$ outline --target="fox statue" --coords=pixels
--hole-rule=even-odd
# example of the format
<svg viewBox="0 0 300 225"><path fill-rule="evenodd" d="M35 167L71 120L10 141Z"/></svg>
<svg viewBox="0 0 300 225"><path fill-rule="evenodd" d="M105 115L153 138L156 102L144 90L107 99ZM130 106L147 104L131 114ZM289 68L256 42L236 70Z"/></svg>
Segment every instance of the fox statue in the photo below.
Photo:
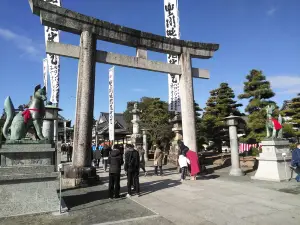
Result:
<svg viewBox="0 0 300 225"><path fill-rule="evenodd" d="M46 93L46 87L41 88L41 85L37 85L34 90L34 94L28 105L28 108L24 109L24 111L21 111L16 114L15 109L12 102L10 96L7 97L4 103L4 108L6 115L6 119L3 128L3 134L6 140L19 140L24 139L26 135L29 128L33 125L37 135L40 140L44 140L45 139L42 133L42 125L43 119L45 115L45 106L43 102L47 100ZM9 133L9 127L10 129L10 136Z"/></svg>

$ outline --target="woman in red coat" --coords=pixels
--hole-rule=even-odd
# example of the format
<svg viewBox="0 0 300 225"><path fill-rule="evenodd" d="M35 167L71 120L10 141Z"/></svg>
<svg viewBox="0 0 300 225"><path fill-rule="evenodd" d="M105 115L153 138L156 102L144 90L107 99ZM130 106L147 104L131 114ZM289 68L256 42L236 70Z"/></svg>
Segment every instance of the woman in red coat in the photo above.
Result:
<svg viewBox="0 0 300 225"><path fill-rule="evenodd" d="M190 160L191 172L190 171L191 179L192 180L196 180L196 177L197 175L200 171L199 161L197 152L195 152L190 150L186 153L186 157Z"/></svg>

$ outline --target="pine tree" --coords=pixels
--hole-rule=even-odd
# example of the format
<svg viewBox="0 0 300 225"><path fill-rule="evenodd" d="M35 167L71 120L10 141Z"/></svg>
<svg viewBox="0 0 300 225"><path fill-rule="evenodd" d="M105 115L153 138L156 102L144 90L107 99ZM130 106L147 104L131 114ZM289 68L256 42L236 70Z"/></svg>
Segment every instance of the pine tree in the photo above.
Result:
<svg viewBox="0 0 300 225"><path fill-rule="evenodd" d="M199 104L194 101L195 115L196 128L197 146L198 150L204 149L203 148L203 144L207 143L206 142L205 137L203 135L203 127L202 122L201 113L203 110L204 109L200 108Z"/></svg>
<svg viewBox="0 0 300 225"><path fill-rule="evenodd" d="M285 124L284 125L284 130L290 137L295 136L293 137L297 137L298 143L300 139L300 92L297 96L290 101L289 102L287 107L282 112L283 115L292 119Z"/></svg>
<svg viewBox="0 0 300 225"><path fill-rule="evenodd" d="M227 126L225 122L225 118L231 114L238 116L242 116L238 108L243 105L237 103L234 99L235 95L233 91L227 83L221 83L219 88L210 91L211 95L207 101L206 105L205 112L202 118L202 124L205 135L207 141L213 141L215 146L220 150L222 145L222 141L228 142L228 131Z"/></svg>
<svg viewBox="0 0 300 225"><path fill-rule="evenodd" d="M238 96L239 99L249 99L249 103L245 109L246 112L249 113L248 124L249 131L243 141L254 143L259 142L265 137L265 131L266 113L265 106L272 104L277 107L275 102L268 100L269 99L276 95L272 90L270 86L270 82L266 80L266 77L264 76L262 71L256 70L251 70L250 73L246 77L247 81L244 84L244 93Z"/></svg>

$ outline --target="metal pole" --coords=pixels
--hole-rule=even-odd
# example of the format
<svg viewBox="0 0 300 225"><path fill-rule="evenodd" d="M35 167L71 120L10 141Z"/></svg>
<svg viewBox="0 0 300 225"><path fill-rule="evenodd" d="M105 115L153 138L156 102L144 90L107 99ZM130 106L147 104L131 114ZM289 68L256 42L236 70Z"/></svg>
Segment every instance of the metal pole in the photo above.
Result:
<svg viewBox="0 0 300 225"><path fill-rule="evenodd" d="M61 203L62 201L61 196L62 182L61 181L62 177L62 173L60 170L60 189L59 193L60 197L59 210L60 215L61 213Z"/></svg>

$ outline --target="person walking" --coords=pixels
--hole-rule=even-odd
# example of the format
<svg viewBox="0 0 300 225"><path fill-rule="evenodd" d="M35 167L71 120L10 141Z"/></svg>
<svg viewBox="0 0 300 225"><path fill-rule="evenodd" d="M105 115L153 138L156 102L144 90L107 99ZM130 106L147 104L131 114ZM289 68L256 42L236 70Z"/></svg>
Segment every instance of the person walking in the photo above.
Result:
<svg viewBox="0 0 300 225"><path fill-rule="evenodd" d="M160 142L157 142L156 147L156 149L154 155L154 161L155 171L155 175L159 176L158 175L158 166L160 170L160 176L164 175L163 174L162 166L163 160L163 153L161 149Z"/></svg>
<svg viewBox="0 0 300 225"><path fill-rule="evenodd" d="M102 154L104 166L104 171L106 172L107 170L108 160L109 154L110 156L111 148L107 145L105 144L102 151Z"/></svg>
<svg viewBox="0 0 300 225"><path fill-rule="evenodd" d="M135 190L138 196L139 196L140 191L139 176L140 163L139 162L139 155L138 151L134 149L133 145L128 145L128 149L125 154L125 162L124 169L126 173L127 177L127 190L128 192L127 197L131 197L132 195L132 188L131 190L132 185L134 186L134 190Z"/></svg>
<svg viewBox="0 0 300 225"><path fill-rule="evenodd" d="M184 155L182 153L179 157L178 161L179 163L180 169L181 167L181 181L182 183L185 179L187 171L188 165L190 164L190 160Z"/></svg>
<svg viewBox="0 0 300 225"><path fill-rule="evenodd" d="M98 147L93 151L95 163L95 166L99 168L100 161L101 157L101 152L99 147Z"/></svg>
<svg viewBox="0 0 300 225"><path fill-rule="evenodd" d="M144 172L144 176L147 176L147 172L145 168L145 151L140 145L137 149L139 153L140 163L140 167L143 171Z"/></svg>
<svg viewBox="0 0 300 225"><path fill-rule="evenodd" d="M108 158L108 164L110 165L109 170L109 197L110 199L115 198L119 198L120 196L120 181L121 171L121 167L123 164L124 163L123 158L119 149L118 149L114 146L113 150L112 150L110 155Z"/></svg>

